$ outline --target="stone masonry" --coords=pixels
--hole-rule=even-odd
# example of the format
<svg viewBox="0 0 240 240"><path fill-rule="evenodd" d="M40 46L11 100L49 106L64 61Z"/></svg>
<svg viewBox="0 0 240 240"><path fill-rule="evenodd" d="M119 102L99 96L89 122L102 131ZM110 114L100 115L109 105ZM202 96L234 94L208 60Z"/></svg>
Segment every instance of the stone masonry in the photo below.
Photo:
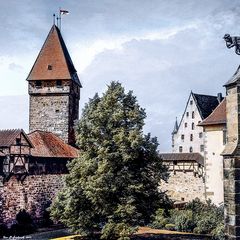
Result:
<svg viewBox="0 0 240 240"><path fill-rule="evenodd" d="M56 81L43 81L41 88L36 86L36 81L29 81L30 106L29 127L30 132L36 130L40 130L52 132L56 134L63 139L66 143L73 144L75 143L74 134L74 121L78 119L79 105L79 94L78 87L75 83L65 80L61 88L56 86Z"/></svg>
<svg viewBox="0 0 240 240"><path fill-rule="evenodd" d="M7 182L0 186L0 223L3 223L11 225L14 221L16 216L20 209L25 209L32 217L36 221L41 220L44 212L47 207L49 207L56 194L64 185L64 174L59 174L57 175L37 175L27 176L25 180L22 183L13 177Z"/></svg>
<svg viewBox="0 0 240 240"><path fill-rule="evenodd" d="M225 85L227 90L226 103L227 129L227 135L228 141L225 148L223 152L224 160L224 193L225 215L225 227L226 239L230 240L235 239L240 239L240 140L239 136L240 132L240 87L238 81L230 82Z"/></svg>
<svg viewBox="0 0 240 240"><path fill-rule="evenodd" d="M193 172L176 172L175 175L172 171L168 180L168 183L164 182L161 183L161 190L163 191L167 191L167 195L172 199L178 201L185 201L187 202L192 200L196 198L198 198L202 201L206 200L205 199L204 194L204 185L203 178L201 177L194 176Z"/></svg>

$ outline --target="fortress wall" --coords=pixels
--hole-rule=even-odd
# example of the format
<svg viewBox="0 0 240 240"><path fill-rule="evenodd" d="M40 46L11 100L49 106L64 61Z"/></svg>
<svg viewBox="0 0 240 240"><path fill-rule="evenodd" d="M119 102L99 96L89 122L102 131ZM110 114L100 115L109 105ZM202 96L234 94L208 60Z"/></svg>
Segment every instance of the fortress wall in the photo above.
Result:
<svg viewBox="0 0 240 240"><path fill-rule="evenodd" d="M162 182L160 188L163 191L167 191L167 194L171 199L179 201L185 201L187 202L192 200L196 198L198 198L202 201L206 200L205 199L204 194L205 196L205 191L203 179L202 177L194 176L194 172L190 172L176 171L176 173L170 172L170 177L169 175L168 183Z"/></svg>
<svg viewBox="0 0 240 240"><path fill-rule="evenodd" d="M54 198L56 194L64 185L64 174L57 174L53 175L47 174L49 175L37 175L27 176L23 182L18 181L15 176L11 177L10 180L0 185L0 223L10 224L14 222L16 215L20 209L25 209L31 215L34 220L38 220L42 218L45 209L50 206L51 202Z"/></svg>

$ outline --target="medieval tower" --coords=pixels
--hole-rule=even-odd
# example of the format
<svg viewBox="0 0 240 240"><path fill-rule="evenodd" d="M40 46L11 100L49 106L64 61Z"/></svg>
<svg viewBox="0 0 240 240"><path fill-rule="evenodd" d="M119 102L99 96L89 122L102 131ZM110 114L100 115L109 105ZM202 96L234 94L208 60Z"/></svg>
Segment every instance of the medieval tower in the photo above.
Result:
<svg viewBox="0 0 240 240"><path fill-rule="evenodd" d="M79 104L81 83L80 82L76 70L74 66L59 29L56 25L53 25L27 78L28 84L28 90L30 97L29 122L29 132L36 130L48 131L56 134L69 144L74 145L75 141L74 132L74 123L79 117Z"/></svg>

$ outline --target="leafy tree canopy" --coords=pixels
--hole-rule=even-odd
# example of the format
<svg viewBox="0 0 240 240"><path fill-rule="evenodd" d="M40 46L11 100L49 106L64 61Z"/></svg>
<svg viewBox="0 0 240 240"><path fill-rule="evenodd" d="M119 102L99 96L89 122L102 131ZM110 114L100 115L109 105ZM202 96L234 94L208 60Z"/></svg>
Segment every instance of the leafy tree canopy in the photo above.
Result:
<svg viewBox="0 0 240 240"><path fill-rule="evenodd" d="M128 236L136 230L138 225L145 225L149 223L151 217L159 207L166 203L167 197L159 189L160 182L167 178L166 168L162 164L157 151L158 143L156 138L151 138L150 134L144 136L143 132L144 120L146 116L144 109L141 108L132 92L125 93L123 88L119 82L112 82L105 93L101 98L96 94L85 107L77 129L77 143L80 149L80 157L72 161L68 166L70 173L66 178L66 186L58 195L51 208L51 213L54 218L59 220L80 234L90 235L95 231L101 231L101 235L102 239L128 239Z"/></svg>

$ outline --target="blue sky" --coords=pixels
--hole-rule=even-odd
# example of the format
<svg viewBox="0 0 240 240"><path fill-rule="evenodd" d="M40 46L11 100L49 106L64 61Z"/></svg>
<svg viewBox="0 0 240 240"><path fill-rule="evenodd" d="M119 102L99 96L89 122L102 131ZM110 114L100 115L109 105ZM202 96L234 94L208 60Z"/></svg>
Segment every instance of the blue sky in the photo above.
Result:
<svg viewBox="0 0 240 240"><path fill-rule="evenodd" d="M21 0L0 1L0 29L1 33L0 44L0 128L23 128L28 132L28 107L27 84L25 80L52 25L52 14L57 11L60 6L69 11L70 15L64 16L62 24L62 33L80 78L83 84L80 103L80 109L97 91L101 94L112 80L119 80L127 90L133 90L140 103L146 110L147 115L145 132L149 132L158 137L161 151L169 151L171 143L171 133L176 115L180 118L191 90L197 93L216 95L219 91L225 93L225 89L222 86L232 75L238 67L240 58L231 50L227 49L222 38L225 33L240 35L240 5L239 1L217 0L208 1L204 0L109 0L86 0L82 1L74 0L45 0L39 1Z"/></svg>

